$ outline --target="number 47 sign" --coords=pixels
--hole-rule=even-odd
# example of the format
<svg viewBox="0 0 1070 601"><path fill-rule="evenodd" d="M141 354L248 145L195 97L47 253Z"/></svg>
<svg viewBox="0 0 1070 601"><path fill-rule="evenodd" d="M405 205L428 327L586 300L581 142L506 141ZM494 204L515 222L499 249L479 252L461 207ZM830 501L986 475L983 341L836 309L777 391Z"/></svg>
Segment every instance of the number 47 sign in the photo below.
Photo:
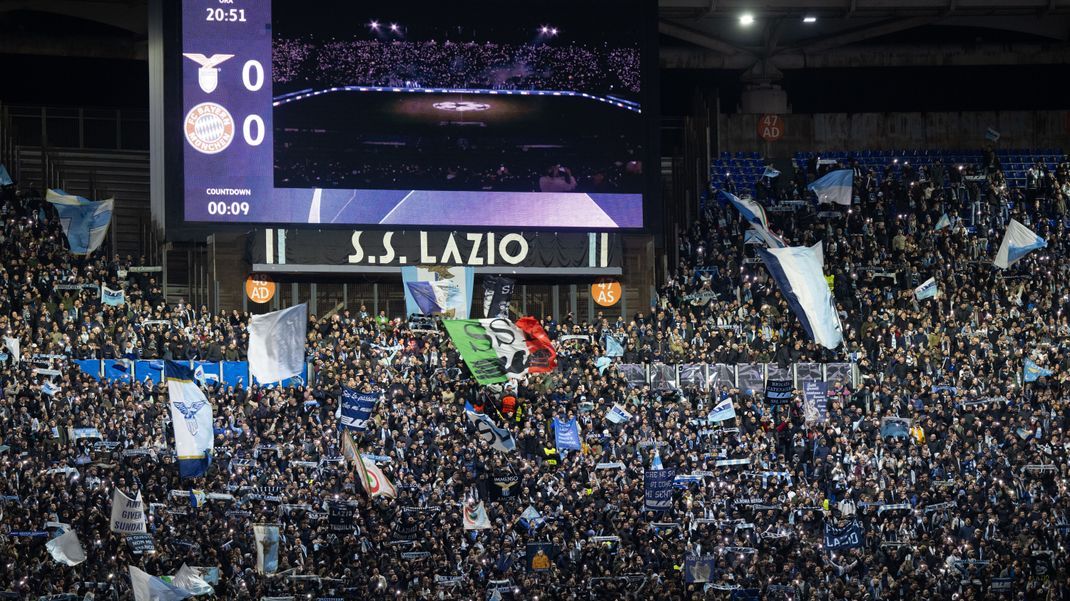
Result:
<svg viewBox="0 0 1070 601"><path fill-rule="evenodd" d="M784 121L779 115L771 114L765 114L760 116L757 127L759 137L767 142L778 141L783 135L785 130L784 125Z"/></svg>
<svg viewBox="0 0 1070 601"><path fill-rule="evenodd" d="M622 292L620 283L611 279L603 278L595 282L591 287L591 294L594 302L600 306L606 307L610 307L614 305L620 300Z"/></svg>

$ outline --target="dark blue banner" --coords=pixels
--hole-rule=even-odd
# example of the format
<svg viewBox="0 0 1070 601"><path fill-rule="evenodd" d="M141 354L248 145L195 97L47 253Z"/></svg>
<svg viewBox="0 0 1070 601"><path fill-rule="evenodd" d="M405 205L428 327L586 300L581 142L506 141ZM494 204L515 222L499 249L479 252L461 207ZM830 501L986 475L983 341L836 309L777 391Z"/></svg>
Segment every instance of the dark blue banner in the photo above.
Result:
<svg viewBox="0 0 1070 601"><path fill-rule="evenodd" d="M835 527L828 523L825 524L824 545L827 550L838 550L854 548L858 548L862 546L864 541L864 534L862 526L857 522L853 522L845 527L839 528Z"/></svg>
<svg viewBox="0 0 1070 601"><path fill-rule="evenodd" d="M379 393L363 393L357 390L343 387L340 404L339 427L360 431L365 431L367 422L379 399Z"/></svg>
<svg viewBox="0 0 1070 601"><path fill-rule="evenodd" d="M672 508L673 483L676 473L675 469L662 469L660 470L646 470L644 477L644 506L646 510L663 511Z"/></svg>

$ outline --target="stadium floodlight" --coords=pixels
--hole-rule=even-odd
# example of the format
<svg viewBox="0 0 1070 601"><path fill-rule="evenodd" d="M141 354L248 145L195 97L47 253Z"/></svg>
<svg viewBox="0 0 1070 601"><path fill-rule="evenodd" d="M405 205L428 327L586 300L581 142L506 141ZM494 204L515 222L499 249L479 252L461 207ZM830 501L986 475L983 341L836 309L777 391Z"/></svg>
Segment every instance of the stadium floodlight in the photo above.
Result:
<svg viewBox="0 0 1070 601"><path fill-rule="evenodd" d="M549 33L550 29L550 28L544 25L540 28L539 32L545 35Z"/></svg>
<svg viewBox="0 0 1070 601"><path fill-rule="evenodd" d="M400 28L398 24L396 23L391 23L389 27L390 31L394 32L398 32Z"/></svg>
<svg viewBox="0 0 1070 601"><path fill-rule="evenodd" d="M740 25L745 26L750 26L755 22L755 18L753 14L748 12L749 13L744 13L740 16L739 21Z"/></svg>
<svg viewBox="0 0 1070 601"><path fill-rule="evenodd" d="M552 36L556 36L558 33L558 29L555 28L551 28L550 33Z"/></svg>
<svg viewBox="0 0 1070 601"><path fill-rule="evenodd" d="M817 20L817 16L808 15L803 17L803 22L806 23L815 23Z"/></svg>
<svg viewBox="0 0 1070 601"><path fill-rule="evenodd" d="M376 20L372 20L369 24L369 28L374 31L378 31L380 27L380 23Z"/></svg>

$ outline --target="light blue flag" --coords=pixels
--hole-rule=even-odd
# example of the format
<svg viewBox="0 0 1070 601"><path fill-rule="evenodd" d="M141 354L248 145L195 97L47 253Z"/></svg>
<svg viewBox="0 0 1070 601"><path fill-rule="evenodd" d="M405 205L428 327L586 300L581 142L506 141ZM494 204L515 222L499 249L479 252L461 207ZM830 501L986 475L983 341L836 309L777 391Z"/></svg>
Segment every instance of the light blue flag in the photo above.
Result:
<svg viewBox="0 0 1070 601"><path fill-rule="evenodd" d="M108 199L98 202L94 202L82 197L68 194L61 190L48 189L46 195L46 200L54 206L58 213L61 225L68 240L71 252L75 254L90 254L101 246L109 228L113 210L114 199Z"/></svg>
<svg viewBox="0 0 1070 601"><path fill-rule="evenodd" d="M950 219L946 212L940 217L933 230L938 231L945 228L950 227L951 223Z"/></svg>
<svg viewBox="0 0 1070 601"><path fill-rule="evenodd" d="M10 176L5 166L0 163L0 186L12 185L13 181Z"/></svg>
<svg viewBox="0 0 1070 601"><path fill-rule="evenodd" d="M596 358L595 362L595 366L598 370L599 375L602 375L605 371L612 364L612 360L607 356Z"/></svg>
<svg viewBox="0 0 1070 601"><path fill-rule="evenodd" d="M46 382L42 384L41 389L42 393L50 396L54 396L56 394L61 390L60 387L54 384L50 381L46 381Z"/></svg>
<svg viewBox="0 0 1070 601"><path fill-rule="evenodd" d="M662 460L660 456L659 450L655 447L655 452L652 461L650 470L663 470L664 468Z"/></svg>
<svg viewBox="0 0 1070 601"><path fill-rule="evenodd" d="M113 306L120 306L125 304L125 292L123 289L113 290L102 284L101 287L101 301L104 305Z"/></svg>
<svg viewBox="0 0 1070 601"><path fill-rule="evenodd" d="M829 349L835 349L842 343L843 331L839 316L822 269L822 260L816 247L790 247L779 249L756 249L776 283L782 295L787 301L806 331L816 342Z"/></svg>
<svg viewBox="0 0 1070 601"><path fill-rule="evenodd" d="M927 280L915 289L914 293L917 300L922 300L935 297L938 292L938 286L934 277Z"/></svg>
<svg viewBox="0 0 1070 601"><path fill-rule="evenodd" d="M1047 246L1047 242L1024 225L1014 219L1011 219L993 264L1005 270L1032 251Z"/></svg>
<svg viewBox="0 0 1070 601"><path fill-rule="evenodd" d="M605 356L610 358L623 356L623 347L621 342L613 335L607 333L605 336L605 345L606 349Z"/></svg>
<svg viewBox="0 0 1070 601"><path fill-rule="evenodd" d="M214 429L212 407L196 383L192 369L178 362L168 360L165 364L164 373L168 389L175 440L175 450L178 462L180 476L185 478L201 476L207 472L214 447Z"/></svg>
<svg viewBox="0 0 1070 601"><path fill-rule="evenodd" d="M744 220L750 224L754 230L770 248L782 248L788 246L784 240L769 230L768 219L763 207L757 202L751 199L742 199L722 189L718 194L718 198L722 203L730 204L736 208Z"/></svg>
<svg viewBox="0 0 1070 601"><path fill-rule="evenodd" d="M736 418L736 414L733 402L731 398L726 398L717 404L709 413L707 417L707 422L720 422Z"/></svg>
<svg viewBox="0 0 1070 601"><path fill-rule="evenodd" d="M1023 372L1023 378L1025 382L1034 382L1042 377L1049 377L1054 374L1051 370L1041 367L1029 358L1024 359Z"/></svg>
<svg viewBox="0 0 1070 601"><path fill-rule="evenodd" d="M808 185L807 189L813 191L817 196L818 203L834 203L847 206L851 206L852 198L853 172L850 168L830 172Z"/></svg>
<svg viewBox="0 0 1070 601"><path fill-rule="evenodd" d="M762 177L766 178L770 178L770 179L779 177L782 173L771 166L766 165Z"/></svg>
<svg viewBox="0 0 1070 601"><path fill-rule="evenodd" d="M555 447L559 450L581 450L580 428L575 418L564 422L555 417L553 420L553 424L555 436Z"/></svg>

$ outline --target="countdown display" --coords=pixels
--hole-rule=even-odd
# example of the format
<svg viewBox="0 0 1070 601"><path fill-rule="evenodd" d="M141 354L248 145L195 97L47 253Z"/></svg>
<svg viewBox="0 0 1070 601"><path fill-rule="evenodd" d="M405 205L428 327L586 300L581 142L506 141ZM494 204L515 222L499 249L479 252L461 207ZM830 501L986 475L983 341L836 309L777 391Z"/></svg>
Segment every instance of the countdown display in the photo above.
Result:
<svg viewBox="0 0 1070 601"><path fill-rule="evenodd" d="M644 87L643 74L657 68L651 0L537 0L520 4L487 0L362 2L323 0L319 2L230 0L181 0L182 119L181 123L185 222L360 225L396 228L409 226L614 229L644 227L644 200L656 186L644 172L653 141L649 86Z"/></svg>

